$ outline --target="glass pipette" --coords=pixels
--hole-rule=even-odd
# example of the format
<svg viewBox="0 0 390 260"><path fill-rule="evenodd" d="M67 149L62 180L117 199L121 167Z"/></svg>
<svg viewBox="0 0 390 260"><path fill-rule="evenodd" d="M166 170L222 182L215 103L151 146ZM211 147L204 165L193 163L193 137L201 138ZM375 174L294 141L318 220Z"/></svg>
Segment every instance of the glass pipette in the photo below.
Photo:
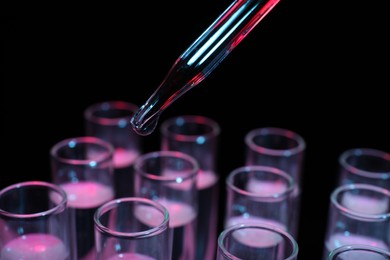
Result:
<svg viewBox="0 0 390 260"><path fill-rule="evenodd" d="M139 109L134 115L131 120L131 124L135 132L144 136L151 134L157 126L160 115L165 109L181 96L204 80L224 59L248 34L276 5L281 0L236 0L203 32L175 62L159 86L149 98Z"/></svg>

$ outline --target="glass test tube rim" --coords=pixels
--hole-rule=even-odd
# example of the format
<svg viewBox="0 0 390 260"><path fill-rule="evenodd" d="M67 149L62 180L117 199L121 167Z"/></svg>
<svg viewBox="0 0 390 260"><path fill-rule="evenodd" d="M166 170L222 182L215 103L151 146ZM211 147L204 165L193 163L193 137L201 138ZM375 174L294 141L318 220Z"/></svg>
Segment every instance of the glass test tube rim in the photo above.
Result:
<svg viewBox="0 0 390 260"><path fill-rule="evenodd" d="M126 238L138 239L145 238L158 234L168 229L169 229L169 213L166 207L165 207L160 203L156 201L147 198L139 197L126 197L109 201L105 203L97 209L94 215L94 223L96 224L96 228L104 234L117 237ZM117 205L124 202L138 202L141 204L147 204L155 207L161 212L164 217L163 221L157 226L144 231L134 232L124 232L112 230L100 222L100 217L113 208Z"/></svg>
<svg viewBox="0 0 390 260"><path fill-rule="evenodd" d="M95 103L86 108L84 112L84 116L89 120L94 123L109 126L126 125L130 124L131 117L139 110L139 106L133 103L125 101L119 100L110 100L102 102ZM105 110L122 110L128 113L124 116L112 117L113 118L97 116L94 113ZM124 119L127 122L123 122Z"/></svg>
<svg viewBox="0 0 390 260"><path fill-rule="evenodd" d="M331 205L339 209L341 213L349 216L353 218L371 221L381 221L390 220L390 208L388 208L386 213L378 214L367 214L354 211L340 204L337 198L340 192L349 191L356 189L362 189L380 193L388 197L390 202L390 191L384 188L375 185L362 183L358 183L354 184L346 184L339 186L332 192L330 197Z"/></svg>
<svg viewBox="0 0 390 260"><path fill-rule="evenodd" d="M160 181L166 181L177 182L178 177L180 177L181 181L189 180L194 178L196 179L198 173L200 168L198 161L194 157L187 154L183 152L177 151L166 151L160 150L146 153L139 156L134 162L134 166L135 172L149 179ZM176 176L170 177L172 176L167 176L157 175L153 173L147 172L142 169L142 167L146 160L157 158L165 158L180 159L189 162L194 167L188 172L187 170L185 175Z"/></svg>
<svg viewBox="0 0 390 260"><path fill-rule="evenodd" d="M306 143L303 137L297 133L291 130L283 128L275 127L262 127L260 128L253 129L246 134L245 138L245 142L252 150L256 152L273 156L279 156L283 157L288 156L292 156L300 153L304 151L306 147ZM291 148L281 149L274 149L262 146L255 144L253 140L255 136L259 135L269 135L280 136L285 138L296 142L296 146Z"/></svg>
<svg viewBox="0 0 390 260"><path fill-rule="evenodd" d="M176 140L186 142L196 141L200 136L207 140L215 137L219 135L221 131L221 128L217 121L211 118L205 116L197 115L182 115L180 116L176 116L168 119L162 122L160 129L163 135ZM170 126L177 125L184 125L186 124L196 124L208 126L210 129L210 131L202 133L194 134L184 134L176 132L172 132L169 130Z"/></svg>
<svg viewBox="0 0 390 260"><path fill-rule="evenodd" d="M227 177L225 182L231 189L240 194L254 198L258 200L261 199L265 201L272 200L270 201L276 200L280 200L292 195L295 190L297 185L292 176L291 176L284 171L280 169L271 166L253 165L249 165L247 166L243 166L236 168L232 171L230 173ZM269 195L264 195L238 188L234 185L232 183L233 178L238 174L244 172L269 172L281 176L287 180L288 185L287 189L280 193Z"/></svg>
<svg viewBox="0 0 390 260"><path fill-rule="evenodd" d="M377 172L360 169L348 163L348 159L352 156L369 156L381 159L388 161L390 166L390 154L378 149L370 148L362 147L364 148L352 148L345 151L340 155L339 160L340 165L346 169L354 174L365 177L373 179L390 179L390 171Z"/></svg>
<svg viewBox="0 0 390 260"><path fill-rule="evenodd" d="M361 251L367 251L376 252L379 254L390 257L390 251L382 250L384 249L380 248L374 246L362 244L350 244L348 245L344 245L336 248L332 251L330 253L328 257L328 260L330 260L337 256L338 255L348 251L352 251L356 250Z"/></svg>
<svg viewBox="0 0 390 260"><path fill-rule="evenodd" d="M23 219L39 218L47 216L64 211L67 207L67 195L65 191L60 187L55 184L49 182L33 180L29 181L20 182L10 185L1 190L0 191L0 199L7 193L16 189L27 187L31 187L31 188L39 186L39 187L46 188L50 191L55 192L60 195L61 199L60 201L56 201L56 205L53 207L44 211L40 212L25 214L8 212L0 208L0 215L8 217Z"/></svg>
<svg viewBox="0 0 390 260"><path fill-rule="evenodd" d="M69 164L78 165L82 165L94 167L103 163L105 163L113 160L114 148L112 144L100 138L92 136L79 136L65 139L57 143L50 149L50 153L52 156L52 158L60 162ZM58 153L61 148L66 146L71 147L70 143L83 144L89 144L99 146L106 149L107 153L103 156L99 157L99 160L91 159L71 159L59 156Z"/></svg>
<svg viewBox="0 0 390 260"><path fill-rule="evenodd" d="M229 257L229 259L241 260L237 257L228 252L224 245L223 241L227 233L232 233L238 230L248 228L253 228L257 229L261 228L261 229L269 231L285 237L289 241L291 242L292 251L290 255L286 258L283 260L288 260L295 259L298 255L299 251L299 247L298 243L292 235L286 231L278 227L271 224L258 223L256 224L247 224L239 223L241 224L236 224L224 229L220 234L218 237L218 241L217 242L219 247L222 251L221 253L225 256Z"/></svg>

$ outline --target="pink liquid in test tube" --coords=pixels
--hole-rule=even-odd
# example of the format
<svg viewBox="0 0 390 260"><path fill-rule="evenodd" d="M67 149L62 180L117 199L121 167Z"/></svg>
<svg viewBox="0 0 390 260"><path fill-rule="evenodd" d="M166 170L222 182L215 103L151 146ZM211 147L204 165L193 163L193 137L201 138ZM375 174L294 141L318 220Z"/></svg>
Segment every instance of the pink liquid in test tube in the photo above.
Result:
<svg viewBox="0 0 390 260"><path fill-rule="evenodd" d="M138 152L134 150L126 150L122 148L117 148L114 153L113 159L115 168L125 168L130 166L139 155L139 152Z"/></svg>
<svg viewBox="0 0 390 260"><path fill-rule="evenodd" d="M251 225L262 224L268 224L284 230L287 230L286 225L283 224L277 221L274 221L269 219L253 216L248 217L242 216L235 216L237 217L232 217L227 221L226 226L229 227L238 224L242 224L242 223Z"/></svg>
<svg viewBox="0 0 390 260"><path fill-rule="evenodd" d="M278 182L274 182L262 180L258 180L252 179L248 182L246 190L260 195L266 196L270 196L274 194L279 194L284 193L287 189L287 185L284 183Z"/></svg>
<svg viewBox="0 0 390 260"><path fill-rule="evenodd" d="M163 200L158 200L158 202L165 206L167 209L170 215L170 223L169 223L171 228L181 227L186 225L189 224L194 221L196 217L196 213L193 208L186 204L167 200L161 199Z"/></svg>
<svg viewBox="0 0 390 260"><path fill-rule="evenodd" d="M63 242L58 238L52 235L44 234L27 234L10 241L5 245L0 255L0 259L5 260L13 260L17 259L30 260L48 260L46 259L64 260L69 259L69 253L66 248Z"/></svg>
<svg viewBox="0 0 390 260"><path fill-rule="evenodd" d="M326 246L328 253L332 250L338 247L343 245L356 244L371 245L388 251L390 249L389 248L383 241L376 239L364 236L358 235L350 235L346 236L346 235L339 233L341 234L336 234L332 235L328 241L327 240Z"/></svg>
<svg viewBox="0 0 390 260"><path fill-rule="evenodd" d="M160 211L153 207L149 206L137 206L135 209L134 213L138 220L143 223L147 225L152 227L156 227L160 225L162 222L164 217L162 215Z"/></svg>
<svg viewBox="0 0 390 260"><path fill-rule="evenodd" d="M212 171L208 171L200 170L197 176L197 188L200 190L206 189L211 187L217 183L218 179L217 175ZM175 176L175 173L178 177L178 179L177 183L170 183L166 185L176 189L185 190L191 189L191 182L188 182L188 185L183 185L179 180L182 175L182 172L177 172L177 173L170 171L167 170L162 173L163 176Z"/></svg>
<svg viewBox="0 0 390 260"><path fill-rule="evenodd" d="M195 248L193 245L193 241L195 238L195 225L196 213L192 207L183 203L171 201L165 199L161 199L156 201L162 204L168 210L170 218L169 225L173 230L174 234L174 247L175 243L184 243L185 245L184 252L180 252L183 254L180 259L186 256L191 256L191 260L195 253ZM137 218L142 222L150 226L156 226L161 223L161 219L155 218L158 216L161 218L161 213L154 209L150 207L145 207L141 206L136 209L135 213ZM185 238L179 235L184 233L182 232L186 233ZM174 259L176 259L174 255Z"/></svg>
<svg viewBox="0 0 390 260"><path fill-rule="evenodd" d="M139 254L133 253L120 253L122 254L118 254L110 257L106 260L155 260L155 258L150 257L146 255Z"/></svg>
<svg viewBox="0 0 390 260"><path fill-rule="evenodd" d="M217 183L218 179L217 174L212 171L210 171L200 170L197 177L197 188L200 190L208 188L212 186Z"/></svg>
<svg viewBox="0 0 390 260"><path fill-rule="evenodd" d="M75 208L94 208L99 206L105 202L114 198L114 194L113 189L109 187L96 182L90 182L86 181L84 182L79 182L62 184L61 186L66 192L68 196L68 206Z"/></svg>
<svg viewBox="0 0 390 260"><path fill-rule="evenodd" d="M114 199L114 192L113 188L96 182L88 181L80 181L82 182L68 183L63 184L60 186L64 189L68 196L68 206L75 209L76 222L76 230L77 252L81 260L94 260L94 234L91 228L93 221L93 215L99 206L108 201Z"/></svg>
<svg viewBox="0 0 390 260"><path fill-rule="evenodd" d="M196 241L196 220L197 214L191 206L183 203L168 200L164 199L161 199L156 201L160 203L168 210L170 218L169 225L172 230L173 228L173 252L172 259L187 259L185 260L195 259L196 250L195 245L196 247L195 239Z"/></svg>
<svg viewBox="0 0 390 260"><path fill-rule="evenodd" d="M270 231L266 230L262 230L258 229L256 230L252 229L254 230L241 230L237 231L233 234L234 238L241 242L243 244L250 247L263 248L270 247L274 246L278 244L282 241L282 238L278 235Z"/></svg>
<svg viewBox="0 0 390 260"><path fill-rule="evenodd" d="M277 245L281 241L281 237L275 234L270 231L265 230L261 230L241 230L234 233L235 238L243 244L248 246L260 248L263 247L269 247ZM265 224L274 226L281 229L286 230L286 226L281 223L267 219L258 217L252 217L254 216L249 217L237 216L238 217L233 217L228 220L227 225L229 227L233 225L240 224L244 223L248 225Z"/></svg>
<svg viewBox="0 0 390 260"><path fill-rule="evenodd" d="M385 213L389 211L389 202L387 198L382 199L382 200L371 198L369 198L364 196L351 194L350 193L346 193L345 195L344 193L342 200L342 204L349 209L359 213L368 214L381 214Z"/></svg>

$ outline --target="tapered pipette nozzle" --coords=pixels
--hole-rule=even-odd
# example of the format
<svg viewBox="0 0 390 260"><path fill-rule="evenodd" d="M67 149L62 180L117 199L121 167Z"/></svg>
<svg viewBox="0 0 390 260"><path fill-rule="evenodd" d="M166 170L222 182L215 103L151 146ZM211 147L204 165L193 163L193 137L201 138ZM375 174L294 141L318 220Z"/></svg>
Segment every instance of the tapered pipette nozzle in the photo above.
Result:
<svg viewBox="0 0 390 260"><path fill-rule="evenodd" d="M157 125L160 114L171 104L181 96L204 80L222 61L248 34L280 0L235 0L195 41L176 61L168 73L159 87L148 100L133 117L131 121L134 131L140 135L148 135L152 133Z"/></svg>
<svg viewBox="0 0 390 260"><path fill-rule="evenodd" d="M160 112L156 112L152 114L151 115L152 109L145 104L134 114L130 121L130 123L134 131L138 134L142 136L146 136L151 134L155 129L158 123Z"/></svg>

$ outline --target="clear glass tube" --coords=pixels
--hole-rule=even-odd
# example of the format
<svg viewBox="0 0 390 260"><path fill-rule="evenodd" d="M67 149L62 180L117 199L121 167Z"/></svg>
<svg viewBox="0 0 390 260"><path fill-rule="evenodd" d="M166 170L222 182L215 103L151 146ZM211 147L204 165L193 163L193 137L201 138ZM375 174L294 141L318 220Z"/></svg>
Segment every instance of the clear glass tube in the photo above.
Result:
<svg viewBox="0 0 390 260"><path fill-rule="evenodd" d="M301 176L303 173L304 158L306 150L306 142L302 136L295 132L289 129L273 127L264 127L253 129L245 135L245 165L259 165L275 167L284 171L295 179L294 180L297 184L294 193L294 206L295 210L292 212L291 221L296 229L290 231L296 238L298 235L299 229L299 223L301 202L302 184Z"/></svg>
<svg viewBox="0 0 390 260"><path fill-rule="evenodd" d="M269 224L263 223L261 224L238 224L224 229L219 235L218 240L217 260L236 260L240 259L253 260L257 259L278 260L294 260L298 259L299 245L292 235L284 230Z"/></svg>
<svg viewBox="0 0 390 260"><path fill-rule="evenodd" d="M114 164L114 177L115 197L118 198L132 196L133 194L133 162L142 152L142 138L132 130L129 122L132 115L138 110L138 106L129 102L117 100L111 100L89 105L84 111L85 132L87 136L94 136L102 139L112 144L114 148L113 160Z"/></svg>
<svg viewBox="0 0 390 260"><path fill-rule="evenodd" d="M278 227L291 233L292 230L296 230L295 224L291 220L292 213L295 209L293 204L294 200L293 193L295 189L296 185L293 178L285 172L279 169L273 167L256 165L246 166L237 168L230 172L226 179L225 188L226 191L224 223L225 228L241 223L248 224L259 224L266 223Z"/></svg>
<svg viewBox="0 0 390 260"><path fill-rule="evenodd" d="M161 150L176 151L180 151L192 156L197 160L200 169L198 173L197 180L198 196L199 200L198 204L202 206L198 209L197 228L197 246L196 259L201 260L215 260L215 242L217 239L219 188L219 174L216 167L219 138L221 129L218 123L210 118L198 115L183 115L168 119L161 124Z"/></svg>
<svg viewBox="0 0 390 260"><path fill-rule="evenodd" d="M382 260L386 260L390 259L390 252L371 245L352 244L350 245L345 245L337 248L332 251L329 255L327 260Z"/></svg>
<svg viewBox="0 0 390 260"><path fill-rule="evenodd" d="M0 191L0 259L47 259L70 260L77 259L72 235L73 231L70 224L70 217L72 213L67 207L68 199L65 191L55 184L39 181L28 181L26 182L16 183L5 188Z"/></svg>
<svg viewBox="0 0 390 260"><path fill-rule="evenodd" d="M172 244L172 232L169 228L169 214L166 208L154 201L146 198L132 197L126 197L109 201L98 208L94 214L96 259L98 260L141 259L147 260L148 259L162 260L171 259L173 245Z"/></svg>
<svg viewBox="0 0 390 260"><path fill-rule="evenodd" d="M379 186L390 190L390 154L381 150L369 148L353 148L343 152L339 157L339 169L338 184L365 183Z"/></svg>
<svg viewBox="0 0 390 260"><path fill-rule="evenodd" d="M384 250L390 251L390 234L389 229L390 225L390 191L375 185L367 184L357 183L355 184L345 184L334 189L330 196L330 204L327 223L326 233L324 241L324 251L323 259L328 259L330 252L341 246L354 244L373 245Z"/></svg>
<svg viewBox="0 0 390 260"><path fill-rule="evenodd" d="M171 260L195 260L196 252L196 225L198 214L198 192L196 184L199 167L198 162L191 156L179 151L156 151L141 155L134 161L135 179L135 196L154 200L166 207L169 213L169 226L173 233L173 247Z"/></svg>
<svg viewBox="0 0 390 260"><path fill-rule="evenodd" d="M147 135L153 132L158 122L159 117L162 112L177 99L205 79L224 59L273 8L280 0L236 0L205 30L175 62L165 77L160 85L144 104L131 119L131 123L134 130L141 135Z"/></svg>
<svg viewBox="0 0 390 260"><path fill-rule="evenodd" d="M75 228L75 235L71 238L77 242L77 259L85 260L94 257L95 252L94 230L93 215L96 209L104 203L114 199L113 166L113 156L114 148L110 143L99 138L91 136L82 136L65 139L53 145L50 151L52 181L66 191L68 199L67 206L72 209L72 219L71 223Z"/></svg>

